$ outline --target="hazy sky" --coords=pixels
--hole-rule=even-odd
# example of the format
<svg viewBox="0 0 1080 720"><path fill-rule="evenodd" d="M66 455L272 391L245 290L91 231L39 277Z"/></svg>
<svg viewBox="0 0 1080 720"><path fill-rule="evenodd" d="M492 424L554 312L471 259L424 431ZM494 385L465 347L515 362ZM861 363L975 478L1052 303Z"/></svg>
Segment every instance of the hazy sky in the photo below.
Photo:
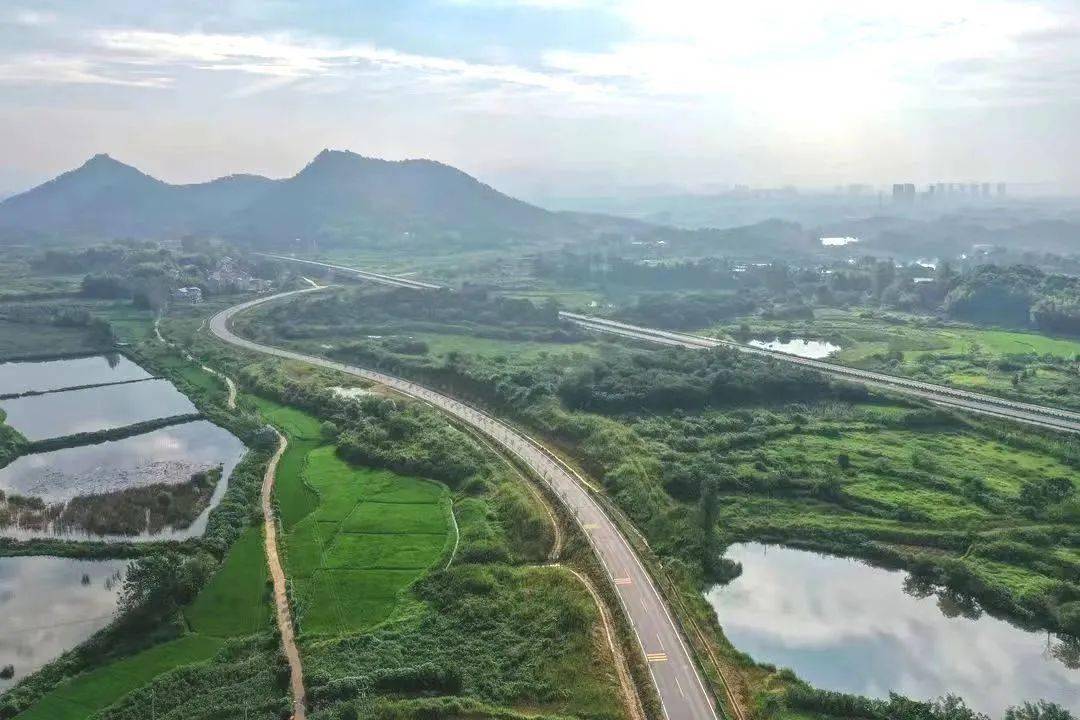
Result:
<svg viewBox="0 0 1080 720"><path fill-rule="evenodd" d="M825 185L852 182L1001 180L1056 183L1080 190L1080 0L600 0L142 1L10 2L0 5L0 191L19 189L105 152L169 181L188 182L240 171L290 176L324 146L389 158L430 157L458 166L495 185L530 196L592 193L616 186L674 185L700 188L723 183Z"/></svg>

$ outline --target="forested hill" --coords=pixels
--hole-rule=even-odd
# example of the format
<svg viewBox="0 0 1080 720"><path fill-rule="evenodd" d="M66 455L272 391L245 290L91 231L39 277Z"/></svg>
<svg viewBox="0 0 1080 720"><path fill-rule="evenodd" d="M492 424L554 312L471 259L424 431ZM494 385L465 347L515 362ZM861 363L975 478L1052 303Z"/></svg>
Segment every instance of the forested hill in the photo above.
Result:
<svg viewBox="0 0 1080 720"><path fill-rule="evenodd" d="M573 233L577 228L569 219L504 195L454 167L428 160L387 161L363 157L349 152L324 150L298 174L276 185L242 213L234 230L249 237L288 240L298 237L388 237L407 238L413 234L457 240L464 235L496 241L511 237Z"/></svg>
<svg viewBox="0 0 1080 720"><path fill-rule="evenodd" d="M367 243L436 242L485 246L530 239L582 239L609 229L616 219L550 212L505 195L455 168L429 160L388 161L368 158L349 152L324 150L297 175L280 181L245 174L192 185L171 185L102 154L94 157L81 166L29 191L0 202L0 243L56 238L68 241L99 241L119 238L168 239L188 234L221 236L266 245L281 246L297 239Z"/></svg>
<svg viewBox="0 0 1080 720"><path fill-rule="evenodd" d="M98 154L81 166L26 192L9 198L0 204L0 242L60 236L73 241L109 240L123 237L161 238L185 234L222 224L276 182L266 178L249 175L230 176L205 183L186 185L170 185L103 154Z"/></svg>

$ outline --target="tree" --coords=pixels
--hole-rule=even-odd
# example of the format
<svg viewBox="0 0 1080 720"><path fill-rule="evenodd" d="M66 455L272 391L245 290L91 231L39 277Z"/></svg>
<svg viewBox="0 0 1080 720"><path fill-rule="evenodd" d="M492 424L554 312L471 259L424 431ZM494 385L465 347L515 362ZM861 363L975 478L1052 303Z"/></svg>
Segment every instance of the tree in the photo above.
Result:
<svg viewBox="0 0 1080 720"><path fill-rule="evenodd" d="M1021 705L1010 707L1004 715L1004 720L1073 720L1074 716L1069 711L1055 703L1041 700L1036 703L1026 702Z"/></svg>
<svg viewBox="0 0 1080 720"><path fill-rule="evenodd" d="M145 556L134 561L127 571L120 595L119 607L123 611L137 616L141 615L162 616L193 600L210 575L214 564L212 559L204 555L185 557L175 552L166 552Z"/></svg>
<svg viewBox="0 0 1080 720"><path fill-rule="evenodd" d="M702 483L699 504L699 516L702 533L702 566L706 573L711 575L718 569L720 557L720 543L718 531L719 499L719 483L715 477L709 475Z"/></svg>
<svg viewBox="0 0 1080 720"><path fill-rule="evenodd" d="M115 338L113 330L110 323L103 318L95 317L90 320L87 327L89 336L95 343L103 345L110 345L115 342Z"/></svg>
<svg viewBox="0 0 1080 720"><path fill-rule="evenodd" d="M277 431L271 425L265 425L255 433L254 444L258 448L266 450L272 450L277 448L279 440Z"/></svg>
<svg viewBox="0 0 1080 720"><path fill-rule="evenodd" d="M329 420L325 420L320 425L320 433L323 439L330 441L336 440L340 432L338 426L333 422Z"/></svg>

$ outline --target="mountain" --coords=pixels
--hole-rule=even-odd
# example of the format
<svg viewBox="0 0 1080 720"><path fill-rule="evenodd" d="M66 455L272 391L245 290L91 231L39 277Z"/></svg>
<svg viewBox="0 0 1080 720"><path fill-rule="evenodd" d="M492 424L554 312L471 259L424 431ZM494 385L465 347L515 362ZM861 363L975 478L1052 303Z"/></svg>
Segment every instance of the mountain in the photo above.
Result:
<svg viewBox="0 0 1080 720"><path fill-rule="evenodd" d="M504 195L454 167L428 160L407 160L395 162L363 157L349 152L325 150L295 176L283 181L261 197L243 215L244 224L235 230L250 237L285 241L295 238L402 237L421 236L498 240L514 237L557 234L572 231L572 223L558 215Z"/></svg>
<svg viewBox="0 0 1080 720"><path fill-rule="evenodd" d="M0 204L0 238L62 237L74 240L111 239L121 237L162 237L182 235L208 228L213 220L223 220L249 204L274 181L254 176L233 176L206 183L187 185L169 185L102 153L94 156L83 165L29 191L9 198Z"/></svg>
<svg viewBox="0 0 1080 720"><path fill-rule="evenodd" d="M102 240L124 237L171 238L189 234L222 236L264 245L284 245L298 238L346 242L435 241L484 246L525 239L579 238L609 229L617 221L567 213L553 213L507 196L452 167L429 160L388 161L364 157L351 152L323 150L298 175L279 181L251 175L237 175L194 185L169 185L105 155L96 155L80 167L31 190L0 202L0 240L62 238L73 240Z"/></svg>

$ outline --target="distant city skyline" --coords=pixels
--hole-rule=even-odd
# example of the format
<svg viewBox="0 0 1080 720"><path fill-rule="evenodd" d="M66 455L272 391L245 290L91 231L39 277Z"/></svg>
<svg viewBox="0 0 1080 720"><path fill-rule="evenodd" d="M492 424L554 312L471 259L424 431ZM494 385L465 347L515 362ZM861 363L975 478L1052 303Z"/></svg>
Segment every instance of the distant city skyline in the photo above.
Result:
<svg viewBox="0 0 1080 720"><path fill-rule="evenodd" d="M323 146L391 159L427 157L454 165L507 192L527 197L584 195L646 185L698 190L715 184L823 188L852 184L1005 182L1018 190L1035 183L1051 192L1080 192L1080 7L1071 0L916 0L885 4L854 0L727 2L716 0L403 0L395 3L167 0L147 5L109 0L16 2L0 8L0 194L11 194L80 164L101 151L171 183L196 182L239 171L281 177L293 174Z"/></svg>

